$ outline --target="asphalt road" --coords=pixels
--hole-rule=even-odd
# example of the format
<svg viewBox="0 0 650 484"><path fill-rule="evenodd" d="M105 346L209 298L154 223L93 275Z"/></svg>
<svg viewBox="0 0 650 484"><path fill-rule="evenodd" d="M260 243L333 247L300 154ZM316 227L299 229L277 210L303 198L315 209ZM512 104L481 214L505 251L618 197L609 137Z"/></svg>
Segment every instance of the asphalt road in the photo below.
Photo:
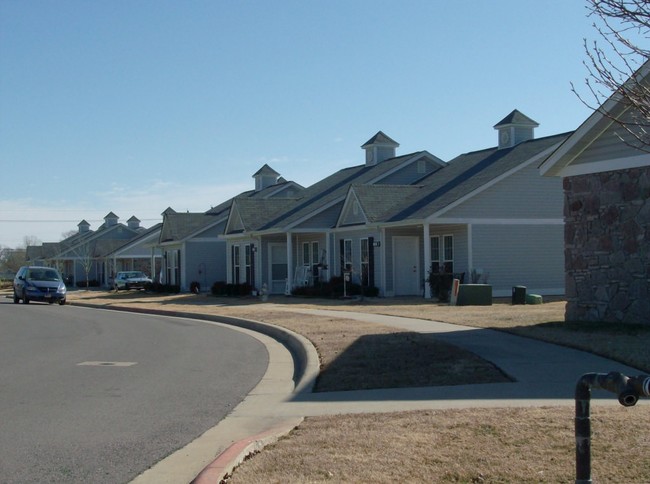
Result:
<svg viewBox="0 0 650 484"><path fill-rule="evenodd" d="M196 321L36 303L14 305L9 298L0 301L0 483L56 482L75 483L126 483L163 458L191 441L216 424L236 406L260 380L268 366L268 355L264 346L254 338L224 327Z"/></svg>

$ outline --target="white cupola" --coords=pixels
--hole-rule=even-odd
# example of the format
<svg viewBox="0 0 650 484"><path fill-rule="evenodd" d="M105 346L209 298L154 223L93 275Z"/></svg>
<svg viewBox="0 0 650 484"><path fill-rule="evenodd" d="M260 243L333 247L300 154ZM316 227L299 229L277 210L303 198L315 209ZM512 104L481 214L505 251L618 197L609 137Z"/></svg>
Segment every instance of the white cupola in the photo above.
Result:
<svg viewBox="0 0 650 484"><path fill-rule="evenodd" d="M112 212L111 212L104 217L105 227L108 227L113 226L118 224L119 218L117 215Z"/></svg>
<svg viewBox="0 0 650 484"><path fill-rule="evenodd" d="M381 130L360 147L366 151L366 166L372 166L382 162L388 159L396 156L396 148L399 147L399 143L398 143L386 135Z"/></svg>
<svg viewBox="0 0 650 484"><path fill-rule="evenodd" d="M138 230L140 227L140 222L141 222L137 217L133 216L127 221L128 228L129 228L133 230Z"/></svg>
<svg viewBox="0 0 650 484"><path fill-rule="evenodd" d="M494 129L498 131L498 149L510 148L522 142L534 139L534 130L539 124L516 109L494 126Z"/></svg>
<svg viewBox="0 0 650 484"><path fill-rule="evenodd" d="M271 186L275 185L280 177L280 174L271 168L268 164L264 164L253 176L255 179L255 191L259 191Z"/></svg>
<svg viewBox="0 0 650 484"><path fill-rule="evenodd" d="M89 232L90 228L90 224L85 220L82 220L78 225L78 229L79 233L85 233Z"/></svg>

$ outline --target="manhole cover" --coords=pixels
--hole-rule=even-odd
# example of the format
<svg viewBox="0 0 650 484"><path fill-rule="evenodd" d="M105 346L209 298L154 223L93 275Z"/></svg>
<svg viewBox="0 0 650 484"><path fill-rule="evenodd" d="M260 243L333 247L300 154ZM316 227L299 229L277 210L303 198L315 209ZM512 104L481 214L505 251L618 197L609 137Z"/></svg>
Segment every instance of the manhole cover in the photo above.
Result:
<svg viewBox="0 0 650 484"><path fill-rule="evenodd" d="M102 366L123 367L134 366L138 362L131 362L109 361L86 361L86 362L78 363L77 367L78 366Z"/></svg>

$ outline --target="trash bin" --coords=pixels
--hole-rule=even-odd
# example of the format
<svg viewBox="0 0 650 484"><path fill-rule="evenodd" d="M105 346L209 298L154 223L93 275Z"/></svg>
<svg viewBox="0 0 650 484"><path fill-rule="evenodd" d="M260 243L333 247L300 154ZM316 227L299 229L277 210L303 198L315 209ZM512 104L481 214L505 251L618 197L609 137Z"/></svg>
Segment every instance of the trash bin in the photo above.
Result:
<svg viewBox="0 0 650 484"><path fill-rule="evenodd" d="M512 305L526 305L526 286L514 286L512 289Z"/></svg>

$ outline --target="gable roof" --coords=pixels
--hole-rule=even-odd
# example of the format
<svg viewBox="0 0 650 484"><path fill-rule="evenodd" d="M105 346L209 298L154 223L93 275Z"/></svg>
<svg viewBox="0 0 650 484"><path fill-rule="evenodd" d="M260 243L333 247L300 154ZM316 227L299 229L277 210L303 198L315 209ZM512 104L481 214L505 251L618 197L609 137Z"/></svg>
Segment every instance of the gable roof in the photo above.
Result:
<svg viewBox="0 0 650 484"><path fill-rule="evenodd" d="M128 249L140 243L146 239L155 237L162 229L162 223L158 223L146 230L140 232L139 235L133 238L126 241L122 241L121 240L122 244L114 248L105 254L105 256L115 255L120 252Z"/></svg>
<svg viewBox="0 0 650 484"><path fill-rule="evenodd" d="M255 177L259 175L272 176L280 177L280 173L271 168L268 164L264 164L257 172L252 175L252 177Z"/></svg>
<svg viewBox="0 0 650 484"><path fill-rule="evenodd" d="M193 213L187 212L183 213L173 212L166 212L164 215L159 241L160 243L177 242L184 240L201 230L206 228L211 225L224 219L213 214L203 213Z"/></svg>
<svg viewBox="0 0 650 484"><path fill-rule="evenodd" d="M421 182L422 186L420 190L413 190L390 210L386 210L379 221L389 223L418 220L423 220L478 190L504 174L525 164L558 144L567 137L568 133L523 142L511 148L503 149L492 148L461 155L450 161L448 165L430 175Z"/></svg>
<svg viewBox="0 0 650 484"><path fill-rule="evenodd" d="M635 112L635 108L618 91L613 94L580 125L571 136L540 165L540 173L545 176L567 176L643 166L650 164L650 157L640 151L627 156L598 163L585 164L574 168L573 166L578 159L587 149L607 132L617 120L623 120L625 116ZM650 60L644 63L624 84L620 89L629 90L640 86L646 93L650 86ZM621 140L619 146L627 146ZM634 151L630 146L630 151Z"/></svg>
<svg viewBox="0 0 650 484"><path fill-rule="evenodd" d="M59 244L60 251L55 258L64 258L73 255L80 250L90 247L94 248L95 256L100 256L111 251L135 237L141 232L132 229L120 223L113 225L106 227L104 223L97 231L81 234L77 234L65 240ZM122 231L131 237L111 238L111 233L117 231Z"/></svg>
<svg viewBox="0 0 650 484"><path fill-rule="evenodd" d="M399 147L399 143L398 143L381 131L380 131L374 135L374 136L361 146L361 149L371 145L382 145L386 146Z"/></svg>
<svg viewBox="0 0 650 484"><path fill-rule="evenodd" d="M385 160L375 165L361 165L340 170L311 186L306 188L298 195L299 199L294 202L286 211L278 213L276 217L269 220L260 228L264 230L283 230L291 227L317 212L344 200L351 184L364 185L377 183L392 173L424 157L430 158L440 165L445 165L442 161L425 151L420 151Z"/></svg>
<svg viewBox="0 0 650 484"><path fill-rule="evenodd" d="M522 113L516 109L496 124L495 123L494 128L504 127L514 125L523 126L538 127L540 123L538 123Z"/></svg>
<svg viewBox="0 0 650 484"><path fill-rule="evenodd" d="M233 202L228 222L226 226L226 232L229 233L244 231L253 231L262 229L268 220L273 218L287 210L296 200L291 199L281 198L263 199L244 197L236 197ZM233 221L237 216L241 222L241 228L234 229Z"/></svg>
<svg viewBox="0 0 650 484"><path fill-rule="evenodd" d="M367 223L374 223L383 221L396 207L401 205L405 199L421 191L422 185L351 185L346 201L346 206L356 200L359 204ZM343 218L346 214L342 211L336 226L342 226L346 223Z"/></svg>

